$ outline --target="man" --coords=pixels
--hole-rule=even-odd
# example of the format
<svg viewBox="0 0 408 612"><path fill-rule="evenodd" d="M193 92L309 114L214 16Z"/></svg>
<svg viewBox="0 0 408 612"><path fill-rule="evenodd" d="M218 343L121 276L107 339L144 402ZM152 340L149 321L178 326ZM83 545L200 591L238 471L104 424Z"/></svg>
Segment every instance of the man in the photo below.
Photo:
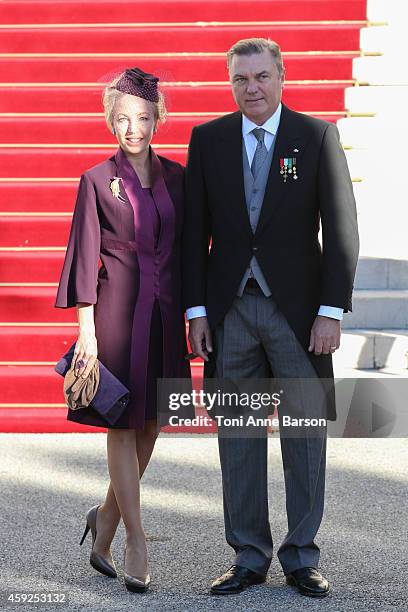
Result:
<svg viewBox="0 0 408 612"><path fill-rule="evenodd" d="M267 39L244 39L235 44L227 55L232 92L239 111L193 128L186 173L187 203L184 236L184 290L192 352L205 360L205 376L255 378L273 376L277 378L333 378L332 353L340 346L340 319L351 307L351 297L359 247L354 195L346 161L335 125L291 111L281 101L284 72L279 45ZM265 581L272 555L272 541L268 516L267 479L267 437L244 436L237 438L218 436L222 473L226 538L237 554L233 566L212 584L212 594L232 594ZM314 541L323 514L326 452L326 429L324 435L313 437L280 437L285 480L288 533L277 554L288 583L296 586L302 594L319 597L329 594L330 585L318 570L320 550ZM327 419L336 419L334 402L327 402ZM317 240L321 220L323 249Z"/></svg>

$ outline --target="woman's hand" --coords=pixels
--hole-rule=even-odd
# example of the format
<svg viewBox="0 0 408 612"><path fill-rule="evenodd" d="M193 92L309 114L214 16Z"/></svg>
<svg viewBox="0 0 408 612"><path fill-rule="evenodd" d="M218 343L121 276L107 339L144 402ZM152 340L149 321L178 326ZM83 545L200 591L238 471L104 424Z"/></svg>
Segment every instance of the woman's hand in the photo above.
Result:
<svg viewBox="0 0 408 612"><path fill-rule="evenodd" d="M88 376L97 358L97 342L95 333L81 330L75 347L73 359L75 364L75 374L84 378Z"/></svg>
<svg viewBox="0 0 408 612"><path fill-rule="evenodd" d="M97 358L97 342L95 334L94 315L94 308L93 304L77 303L77 315L79 326L79 335L74 352L73 361L75 365L75 374L84 378L88 376Z"/></svg>

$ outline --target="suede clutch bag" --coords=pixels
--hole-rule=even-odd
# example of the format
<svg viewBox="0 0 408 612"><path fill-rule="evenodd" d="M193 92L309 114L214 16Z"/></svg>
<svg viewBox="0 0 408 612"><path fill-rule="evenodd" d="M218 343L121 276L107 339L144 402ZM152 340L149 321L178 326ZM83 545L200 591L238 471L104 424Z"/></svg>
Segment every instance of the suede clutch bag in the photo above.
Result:
<svg viewBox="0 0 408 612"><path fill-rule="evenodd" d="M78 410L89 406L96 394L99 384L100 379L99 362L100 361L96 360L91 370L86 378L77 375L75 371L75 364L72 359L70 370L65 374L64 383L64 395L66 403L71 410Z"/></svg>
<svg viewBox="0 0 408 612"><path fill-rule="evenodd" d="M71 367L76 343L74 343L67 352L58 362L55 367L55 371L59 374L64 377L64 393L68 406L72 410L85 410L89 407L93 408L108 424L114 425L125 409L129 401L130 393L126 386L115 376L98 360L96 362L92 370L87 379L76 378Z"/></svg>

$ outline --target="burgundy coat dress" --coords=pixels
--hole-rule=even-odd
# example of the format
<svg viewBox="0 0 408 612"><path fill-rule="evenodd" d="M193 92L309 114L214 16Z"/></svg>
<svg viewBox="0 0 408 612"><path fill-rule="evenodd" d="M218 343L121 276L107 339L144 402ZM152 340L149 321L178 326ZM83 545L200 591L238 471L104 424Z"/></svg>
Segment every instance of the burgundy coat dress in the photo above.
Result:
<svg viewBox="0 0 408 612"><path fill-rule="evenodd" d="M184 207L184 169L180 164L160 156L151 149L152 167L152 189L142 188L138 176L120 147L115 155L85 172L80 179L70 235L55 305L62 308L74 307L78 303L94 304L95 331L98 344L98 359L130 389L130 403L114 427L142 429L146 419L156 418L156 378L190 378L190 368L183 356L187 353L184 318L181 300L181 255L180 248ZM67 419L87 425L109 427L91 407L74 411L68 410ZM119 189L116 197L109 186L115 178Z"/></svg>

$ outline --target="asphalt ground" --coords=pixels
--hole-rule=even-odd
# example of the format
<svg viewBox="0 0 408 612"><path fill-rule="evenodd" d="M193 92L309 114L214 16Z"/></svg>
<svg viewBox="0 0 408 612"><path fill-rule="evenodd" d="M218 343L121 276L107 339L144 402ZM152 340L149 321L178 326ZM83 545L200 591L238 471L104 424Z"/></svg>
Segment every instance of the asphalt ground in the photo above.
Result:
<svg viewBox="0 0 408 612"><path fill-rule="evenodd" d="M25 610L116 611L202 611L225 610L262 611L266 610L309 611L319 610L340 612L408 610L408 486L408 439L328 439L326 509L317 542L321 549L321 570L332 584L332 593L324 599L308 599L286 584L278 560L274 557L266 584L251 588L238 595L218 598L209 594L210 581L227 570L233 559L232 551L224 541L221 484L216 437L159 437L151 463L142 481L143 522L148 538L149 561L152 583L150 591L143 595L127 592L123 583L123 558L124 530L121 524L111 549L120 575L116 580L96 573L89 564L91 537L80 548L79 543L85 524L85 512L93 505L102 501L108 484L105 434L0 434L1 531L0 568L1 609ZM276 551L285 534L286 524L283 476L278 438L269 440L269 492L271 525ZM65 593L66 603L20 604L5 602L10 593L52 593Z"/></svg>

